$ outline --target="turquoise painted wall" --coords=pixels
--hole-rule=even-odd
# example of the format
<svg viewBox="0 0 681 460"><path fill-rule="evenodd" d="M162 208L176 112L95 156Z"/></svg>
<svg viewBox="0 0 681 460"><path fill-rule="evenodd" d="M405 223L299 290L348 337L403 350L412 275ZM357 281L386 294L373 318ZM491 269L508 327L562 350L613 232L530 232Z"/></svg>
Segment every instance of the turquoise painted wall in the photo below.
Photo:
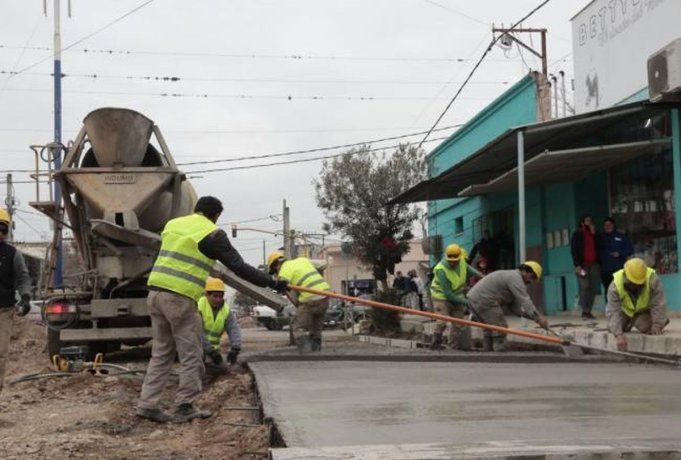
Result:
<svg viewBox="0 0 681 460"><path fill-rule="evenodd" d="M535 122L537 118L536 114L537 98L534 80L529 74L500 96L429 154L428 158L429 168L429 177L434 177L473 153L511 127ZM445 246L455 241L470 250L473 244L472 221L485 214L511 206L517 206L511 195L488 197L478 197L432 201L428 203L429 223L429 234L434 235L439 234L443 236L443 242ZM463 217L463 233L455 235L455 218ZM431 261L434 264L437 258L433 257Z"/></svg>
<svg viewBox="0 0 681 460"><path fill-rule="evenodd" d="M576 307L578 291L569 248L569 238L576 227L577 221L583 213L590 213L599 225L609 213L607 178L607 173L598 173L573 183L551 184L526 190L527 250L541 248L541 262L546 270L543 282L544 306L547 313L554 313L564 309L571 310ZM536 93L534 81L529 75L504 93L447 140L438 146L428 157L430 177L434 177L473 153L508 129L536 121ZM517 206L517 194L514 192L477 197L433 201L428 203L430 235L443 235L443 246L456 242L470 250L475 242L473 238L473 220L499 210L511 209L514 215L514 228L518 229ZM681 203L681 121L677 111L673 117L673 147L676 203ZM681 310L681 303L675 300L681 296L681 274L661 276L670 309ZM548 249L546 234L559 232L560 244ZM677 241L681 244L681 212L677 211ZM645 99L647 89L629 97L628 102ZM457 218L463 218L463 232L455 234L455 223ZM567 244L563 244L563 232L566 228L568 233ZM437 263L438 257L431 257L431 264ZM597 308L603 308L603 298ZM516 250L518 246L516 230Z"/></svg>

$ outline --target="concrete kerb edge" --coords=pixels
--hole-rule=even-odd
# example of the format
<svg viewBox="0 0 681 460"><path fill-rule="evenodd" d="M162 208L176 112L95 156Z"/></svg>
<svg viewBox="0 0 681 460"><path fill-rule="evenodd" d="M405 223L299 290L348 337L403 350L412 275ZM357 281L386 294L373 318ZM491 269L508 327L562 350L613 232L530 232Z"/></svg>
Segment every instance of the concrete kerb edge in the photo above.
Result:
<svg viewBox="0 0 681 460"><path fill-rule="evenodd" d="M272 413L271 408L267 407L270 403L269 398L263 398L263 394L267 394L267 390L266 383L260 383L263 381L257 378L256 374L248 362L245 360L241 362L243 366L253 377L253 384L256 397L259 402L259 415L264 424L267 424L269 428L269 449L278 448L285 448L287 445L281 432L274 418L268 415Z"/></svg>

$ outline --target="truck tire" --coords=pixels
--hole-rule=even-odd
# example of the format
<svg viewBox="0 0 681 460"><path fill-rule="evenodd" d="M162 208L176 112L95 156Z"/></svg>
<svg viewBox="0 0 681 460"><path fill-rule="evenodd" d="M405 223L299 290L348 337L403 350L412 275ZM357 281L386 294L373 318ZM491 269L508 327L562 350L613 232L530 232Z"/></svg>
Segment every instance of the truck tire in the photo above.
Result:
<svg viewBox="0 0 681 460"><path fill-rule="evenodd" d="M60 340L60 331L47 328L47 351L48 357L51 361L53 355L59 354L63 344Z"/></svg>
<svg viewBox="0 0 681 460"><path fill-rule="evenodd" d="M264 325L268 331L269 329L270 331L275 330L275 326L274 321L270 320L268 321L264 321Z"/></svg>

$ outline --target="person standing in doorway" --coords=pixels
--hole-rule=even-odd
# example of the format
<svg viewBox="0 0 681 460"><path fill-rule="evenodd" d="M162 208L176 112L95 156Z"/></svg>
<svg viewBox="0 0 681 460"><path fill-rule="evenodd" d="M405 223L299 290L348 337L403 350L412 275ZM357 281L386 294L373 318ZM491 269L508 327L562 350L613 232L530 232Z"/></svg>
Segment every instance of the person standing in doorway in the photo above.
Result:
<svg viewBox="0 0 681 460"><path fill-rule="evenodd" d="M615 222L611 216L604 220L603 232L600 236L600 240L598 246L601 265L601 277L604 288L607 291L613 280L613 274L623 268L625 262L634 252L632 244L627 235L617 230Z"/></svg>
<svg viewBox="0 0 681 460"><path fill-rule="evenodd" d="M592 217L587 214L580 219L577 230L573 234L571 240L571 252L579 287L579 303L582 310L582 320L596 319L592 314L592 309L595 297L599 291L600 277L600 270L598 260L598 246L597 248L598 236L594 226Z"/></svg>

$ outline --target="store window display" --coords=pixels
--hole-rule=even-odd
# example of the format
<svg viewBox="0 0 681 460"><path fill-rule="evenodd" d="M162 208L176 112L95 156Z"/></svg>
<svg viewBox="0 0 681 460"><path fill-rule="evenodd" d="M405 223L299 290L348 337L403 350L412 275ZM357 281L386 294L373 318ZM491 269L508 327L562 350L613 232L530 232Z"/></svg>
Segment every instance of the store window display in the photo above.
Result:
<svg viewBox="0 0 681 460"><path fill-rule="evenodd" d="M666 147L610 169L610 200L612 208L612 214L619 226L630 238L634 247L634 256L641 258L659 274L676 273L678 252L676 238L672 156L671 147Z"/></svg>

